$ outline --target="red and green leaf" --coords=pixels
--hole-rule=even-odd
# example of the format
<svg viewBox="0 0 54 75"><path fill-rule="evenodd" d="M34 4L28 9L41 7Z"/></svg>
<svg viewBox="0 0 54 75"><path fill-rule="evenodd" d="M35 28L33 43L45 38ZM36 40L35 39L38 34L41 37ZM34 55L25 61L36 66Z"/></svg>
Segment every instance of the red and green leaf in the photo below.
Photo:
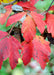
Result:
<svg viewBox="0 0 54 75"><path fill-rule="evenodd" d="M54 5L52 5L49 10L50 11L54 11Z"/></svg>
<svg viewBox="0 0 54 75"><path fill-rule="evenodd" d="M33 6L40 0L30 0L30 2Z"/></svg>

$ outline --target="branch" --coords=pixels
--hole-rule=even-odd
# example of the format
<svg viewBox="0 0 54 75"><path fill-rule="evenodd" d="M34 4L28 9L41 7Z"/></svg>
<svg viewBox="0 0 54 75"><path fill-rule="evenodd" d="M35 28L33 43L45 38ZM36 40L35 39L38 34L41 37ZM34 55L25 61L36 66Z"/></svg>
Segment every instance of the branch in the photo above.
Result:
<svg viewBox="0 0 54 75"><path fill-rule="evenodd" d="M49 7L45 12L44 12L40 14L45 15L47 13L54 1L54 0L52 0L52 1Z"/></svg>
<svg viewBox="0 0 54 75"><path fill-rule="evenodd" d="M9 36L12 31L16 23L12 26L12 27L9 32Z"/></svg>
<svg viewBox="0 0 54 75"><path fill-rule="evenodd" d="M50 5L48 9L46 11L47 13L53 3L54 1L54 0L53 0Z"/></svg>
<svg viewBox="0 0 54 75"><path fill-rule="evenodd" d="M26 2L28 0L23 0L21 1Z"/></svg>
<svg viewBox="0 0 54 75"><path fill-rule="evenodd" d="M8 34L9 35L7 35L0 39L0 41L6 38L7 37L9 37L11 32L12 32L13 29L16 23L15 23L10 30Z"/></svg>
<svg viewBox="0 0 54 75"><path fill-rule="evenodd" d="M6 38L7 37L9 36L7 34L6 36L0 39L0 41Z"/></svg>
<svg viewBox="0 0 54 75"><path fill-rule="evenodd" d="M9 3L3 3L2 1L2 5L5 6L13 4L18 0L15 0Z"/></svg>

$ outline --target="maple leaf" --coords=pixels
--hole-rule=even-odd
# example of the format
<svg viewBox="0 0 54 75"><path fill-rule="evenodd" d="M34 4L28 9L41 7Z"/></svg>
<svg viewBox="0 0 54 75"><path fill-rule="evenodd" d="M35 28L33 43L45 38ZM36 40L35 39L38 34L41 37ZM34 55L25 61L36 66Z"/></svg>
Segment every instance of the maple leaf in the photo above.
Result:
<svg viewBox="0 0 54 75"><path fill-rule="evenodd" d="M20 55L18 51L20 49L22 49L22 58L24 65L26 65L30 62L32 57L35 59L33 60L37 60L40 64L43 70L45 68L46 64L49 60L48 56L50 55L51 51L49 46L49 42L44 40L44 38L40 36L35 36L34 39L29 42L24 41L22 44L22 47L18 40L13 37L14 36L9 36L9 38L5 36L9 35L8 34L7 32L0 31L0 70L3 62L3 61L7 59L8 56L9 58L9 60L11 68L14 69L16 66L18 62L18 58L20 58ZM5 37L5 38L4 39L4 37ZM3 38L3 39L2 40L2 38ZM2 46L1 47L1 45L2 45ZM26 61L26 59L27 59L27 60Z"/></svg>
<svg viewBox="0 0 54 75"><path fill-rule="evenodd" d="M30 2L33 6L40 0L30 0Z"/></svg>
<svg viewBox="0 0 54 75"><path fill-rule="evenodd" d="M53 38L54 36L54 15L52 14L47 13L46 15L46 19L45 22L47 23L47 27L48 33L51 33Z"/></svg>
<svg viewBox="0 0 54 75"><path fill-rule="evenodd" d="M28 43L25 41L22 43L23 48L22 49L22 56L23 54L22 58L24 65L27 65L30 61L33 56L34 61L35 60L37 60L37 63L38 61L42 69L44 69L46 65L47 61L48 63L49 61L48 55L49 56L51 52L49 44L49 42L45 40L44 39L42 36L36 36L35 38Z"/></svg>
<svg viewBox="0 0 54 75"><path fill-rule="evenodd" d="M8 20L7 21L6 27L7 26L8 26L18 21L25 15L26 15L26 12L21 12L23 13L20 13L10 16Z"/></svg>
<svg viewBox="0 0 54 75"><path fill-rule="evenodd" d="M32 45L31 44L24 41L22 43L23 48L22 46L22 58L24 65L26 65L31 61L32 55L32 47L31 49Z"/></svg>
<svg viewBox="0 0 54 75"><path fill-rule="evenodd" d="M33 11L37 9L28 1L26 2L19 1L21 2L19 2L16 4L22 6L24 10L28 10Z"/></svg>
<svg viewBox="0 0 54 75"><path fill-rule="evenodd" d="M16 66L18 62L18 58L20 58L20 53L19 55L18 49L21 49L21 45L20 45L19 41L12 36L10 37L11 47L12 47L10 51L9 61L10 63L11 68L14 69Z"/></svg>
<svg viewBox="0 0 54 75"><path fill-rule="evenodd" d="M40 36L36 36L32 41L33 47L32 45L33 50L32 55L33 53L32 57L33 55L33 59L38 61L42 69L44 69L46 65L46 64L49 60L48 56L49 56L51 52L49 44L49 42L44 40L45 39Z"/></svg>
<svg viewBox="0 0 54 75"><path fill-rule="evenodd" d="M2 26L6 21L8 17L12 11L11 6L13 5L8 6L4 7L6 10L7 11L3 14L2 12L0 15L0 22Z"/></svg>
<svg viewBox="0 0 54 75"><path fill-rule="evenodd" d="M43 17L41 14L37 14L37 13L32 11L31 13L30 13L35 22L37 26L37 27L41 33L43 33L45 29L45 25L46 25L44 21L43 20L42 21Z"/></svg>
<svg viewBox="0 0 54 75"><path fill-rule="evenodd" d="M30 16L28 15L24 21L22 25L21 31L23 34L23 36L27 42L31 41L35 35L36 33L35 24Z"/></svg>
<svg viewBox="0 0 54 75"><path fill-rule="evenodd" d="M6 32L0 31L0 70L4 59L5 61L9 56L9 60L11 68L14 69L16 66L18 62L18 58L20 58L20 56L18 50L22 48L21 45L17 39L16 40L13 36L5 37L9 34Z"/></svg>
<svg viewBox="0 0 54 75"><path fill-rule="evenodd" d="M6 36L7 36L7 32L4 32L0 31L0 70L4 59L5 61L9 56L9 51L11 47L10 42L9 44L9 39L7 37L3 39L2 38ZM1 39L2 39L2 40L1 41Z"/></svg>

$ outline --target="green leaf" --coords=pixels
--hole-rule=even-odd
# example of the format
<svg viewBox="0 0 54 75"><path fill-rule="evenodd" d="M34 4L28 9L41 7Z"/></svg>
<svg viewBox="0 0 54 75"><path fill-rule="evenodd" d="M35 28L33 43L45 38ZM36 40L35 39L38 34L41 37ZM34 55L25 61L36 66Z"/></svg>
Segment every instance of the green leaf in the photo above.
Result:
<svg viewBox="0 0 54 75"><path fill-rule="evenodd" d="M7 30L11 29L12 25L11 25L7 27L6 28L6 24L2 25L0 23L0 30L5 31L9 31Z"/></svg>
<svg viewBox="0 0 54 75"><path fill-rule="evenodd" d="M11 29L14 24L14 23L11 25L7 27L6 28L7 21L9 17L8 17L6 21L2 26L0 23L0 30L3 31L7 31ZM19 24L18 21L15 25L16 28Z"/></svg>
<svg viewBox="0 0 54 75"><path fill-rule="evenodd" d="M39 9L40 9L44 11L48 9L52 1L53 0L47 0L41 1L42 0L38 1L35 5L36 8Z"/></svg>
<svg viewBox="0 0 54 75"><path fill-rule="evenodd" d="M36 35L41 35L41 34L37 28L36 26Z"/></svg>

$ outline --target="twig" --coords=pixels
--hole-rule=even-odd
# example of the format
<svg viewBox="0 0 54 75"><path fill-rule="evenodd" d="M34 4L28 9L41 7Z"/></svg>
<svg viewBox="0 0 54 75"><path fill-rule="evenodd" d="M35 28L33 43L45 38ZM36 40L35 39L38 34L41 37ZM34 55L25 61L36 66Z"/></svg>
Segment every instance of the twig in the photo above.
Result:
<svg viewBox="0 0 54 75"><path fill-rule="evenodd" d="M9 36L12 31L16 23L12 26L12 27L10 31L9 32Z"/></svg>
<svg viewBox="0 0 54 75"><path fill-rule="evenodd" d="M9 37L11 32L12 32L13 29L16 23L12 26L12 27L8 34L9 35L7 35L0 39L0 41L6 38L7 37Z"/></svg>
<svg viewBox="0 0 54 75"><path fill-rule="evenodd" d="M21 0L24 2L29 1L27 0Z"/></svg>
<svg viewBox="0 0 54 75"><path fill-rule="evenodd" d="M47 13L54 1L54 0L53 0L50 5L49 8L44 12L40 14L45 15Z"/></svg>
<svg viewBox="0 0 54 75"><path fill-rule="evenodd" d="M13 4L18 0L15 0L9 3L2 3L3 6L7 6L8 5Z"/></svg>
<svg viewBox="0 0 54 75"><path fill-rule="evenodd" d="M6 38L7 37L9 36L7 34L6 36L0 39L0 41Z"/></svg>
<svg viewBox="0 0 54 75"><path fill-rule="evenodd" d="M53 3L54 1L54 0L53 0L50 5L48 9L46 11L47 13Z"/></svg>

